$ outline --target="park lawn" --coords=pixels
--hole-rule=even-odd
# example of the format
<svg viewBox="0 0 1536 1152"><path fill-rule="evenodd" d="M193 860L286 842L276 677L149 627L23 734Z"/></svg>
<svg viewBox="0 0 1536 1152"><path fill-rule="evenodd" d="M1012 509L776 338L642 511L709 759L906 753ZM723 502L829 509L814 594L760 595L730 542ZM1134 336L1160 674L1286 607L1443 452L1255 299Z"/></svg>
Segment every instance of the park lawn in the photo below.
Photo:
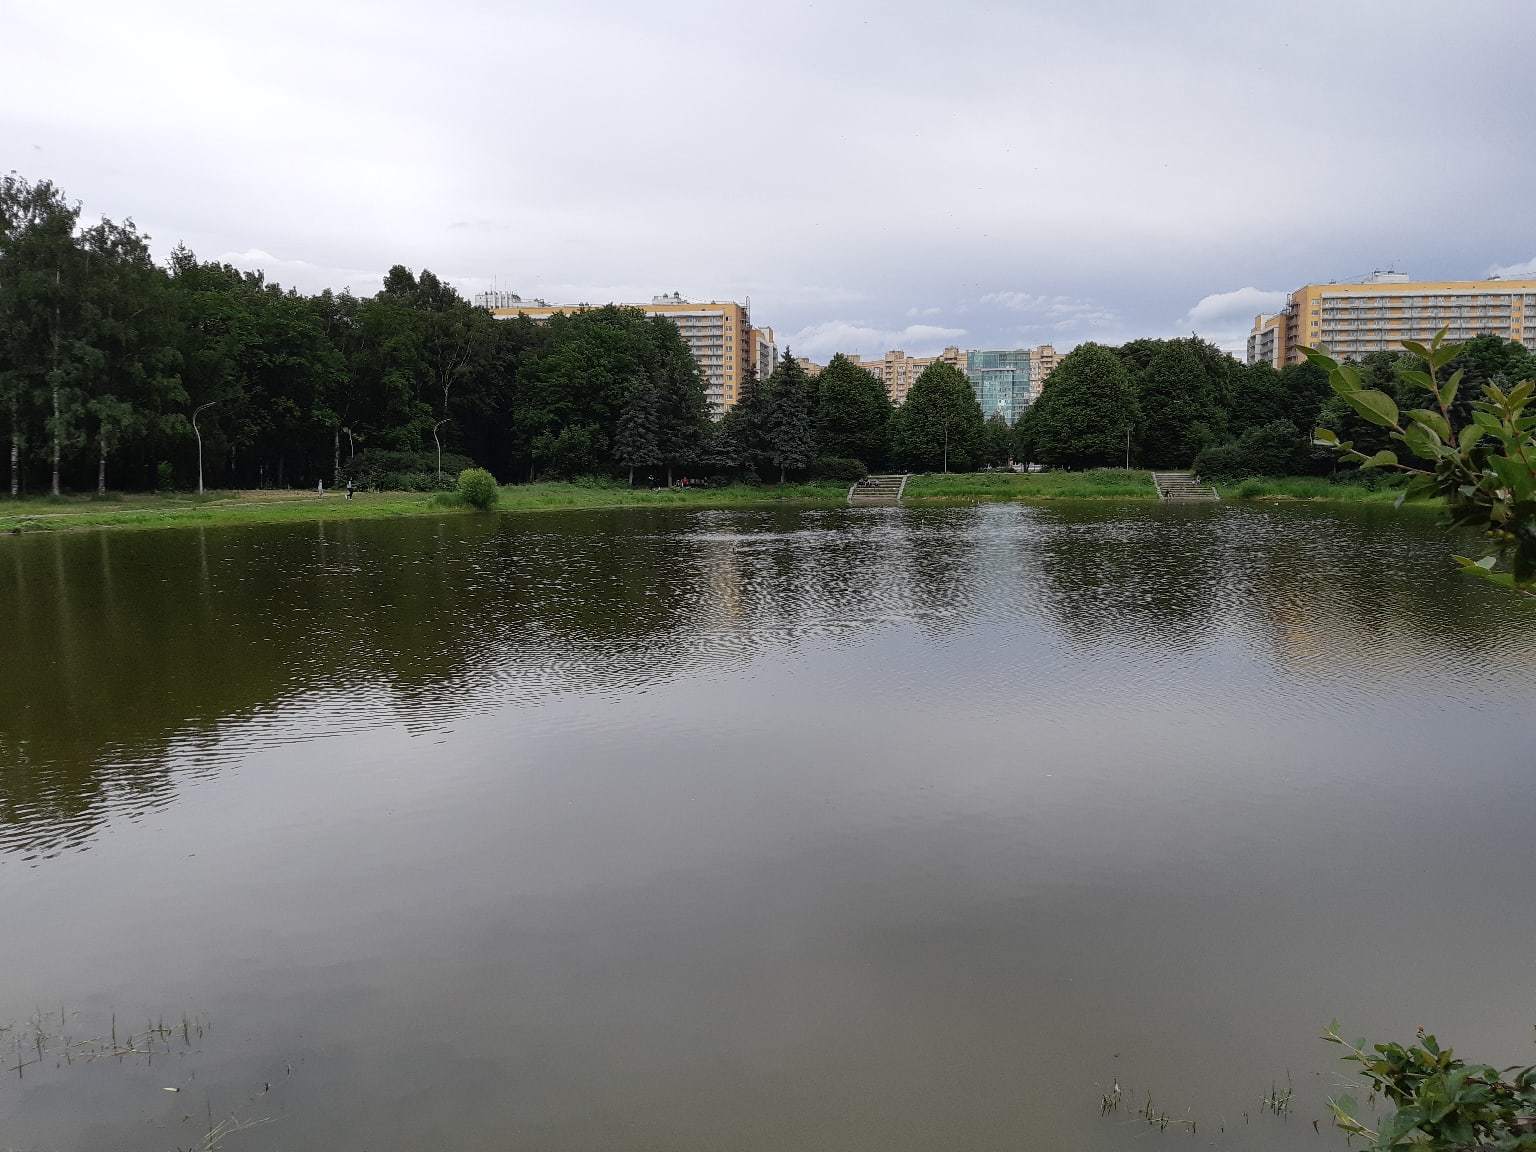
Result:
<svg viewBox="0 0 1536 1152"><path fill-rule="evenodd" d="M404 516L457 515L469 512L451 493L358 492L350 502L341 491L219 491L202 495L144 493L0 500L0 533L10 534L97 528L148 528L376 519ZM738 484L715 488L631 488L621 480L593 479L505 486L500 489L498 512L525 512L642 507L751 508L774 507L833 507L845 504L848 485L841 481L817 481L779 486ZM905 487L904 504L935 505L1006 501L1027 503L1087 499L1149 502L1157 499L1148 471L1108 469L1078 472L939 474L914 475ZM1217 484L1224 502L1312 502L1393 504L1398 492L1314 477L1278 477ZM1438 508L1440 501L1417 501L1418 506Z"/></svg>
<svg viewBox="0 0 1536 1152"><path fill-rule="evenodd" d="M457 515L469 512L451 493L358 492L350 502L340 491L255 490L191 494L114 494L102 499L91 496L40 497L0 501L0 533L76 530L90 528L149 528L374 519L404 516ZM835 506L845 502L848 485L840 481L772 486L733 485L720 488L631 489L621 481L596 480L583 482L553 482L501 487L498 511L542 511L652 506L716 508L789 506Z"/></svg>
<svg viewBox="0 0 1536 1152"><path fill-rule="evenodd" d="M903 495L903 503L916 504L968 503L991 501L1014 501L1025 502L1074 499L1158 500L1150 472L1137 470L1103 469L1074 472L1015 473L1010 471L958 474L918 474L909 479Z"/></svg>

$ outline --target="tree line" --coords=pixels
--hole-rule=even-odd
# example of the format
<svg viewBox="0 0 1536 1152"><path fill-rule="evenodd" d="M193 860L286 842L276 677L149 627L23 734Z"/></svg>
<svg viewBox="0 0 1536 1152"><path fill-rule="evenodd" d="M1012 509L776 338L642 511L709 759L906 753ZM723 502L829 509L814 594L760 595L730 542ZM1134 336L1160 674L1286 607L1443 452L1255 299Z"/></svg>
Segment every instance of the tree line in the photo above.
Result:
<svg viewBox="0 0 1536 1152"><path fill-rule="evenodd" d="M1329 384L1327 372L1309 360L1277 370L1267 363L1247 365L1197 337L1135 340L1118 347L1083 343L1061 360L1041 394L1014 427L1014 457L1060 467L1083 468L1131 464L1154 468L1190 468L1213 477L1328 473L1336 467L1336 454L1312 446L1312 430L1322 426L1372 452L1387 446L1387 433L1362 418ZM1467 397L1483 384L1507 385L1536 375L1536 357L1519 343L1486 334L1461 345L1446 372L1463 371ZM1411 375L1419 363L1410 353L1376 352L1356 362L1366 387L1381 390L1408 408L1416 402Z"/></svg>

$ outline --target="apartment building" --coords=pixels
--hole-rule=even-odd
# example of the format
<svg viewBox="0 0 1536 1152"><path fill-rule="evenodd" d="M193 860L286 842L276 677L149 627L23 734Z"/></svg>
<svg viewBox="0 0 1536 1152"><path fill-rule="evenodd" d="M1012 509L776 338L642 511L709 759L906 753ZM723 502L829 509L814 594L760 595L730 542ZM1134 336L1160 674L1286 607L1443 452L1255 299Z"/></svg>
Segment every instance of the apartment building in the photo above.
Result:
<svg viewBox="0 0 1536 1152"><path fill-rule="evenodd" d="M753 330L747 304L730 301L691 301L676 293L652 297L651 303L624 305L641 309L649 317L663 317L675 323L703 373L711 415L718 418L736 402L747 365L757 364L760 348L754 332L768 332L771 341L771 329ZM523 315L540 322L557 313L581 312L594 306L586 303L550 305L542 301L525 302L511 294L491 294L476 298L499 320Z"/></svg>
<svg viewBox="0 0 1536 1152"><path fill-rule="evenodd" d="M766 380L778 364L778 351L772 327L752 328L751 333L753 349L753 365L756 369L759 380Z"/></svg>
<svg viewBox="0 0 1536 1152"><path fill-rule="evenodd" d="M1247 342L1247 363L1269 363L1277 368L1303 361L1302 346L1325 347L1335 356L1358 357L1374 351L1399 351L1403 340L1428 341L1443 327L1454 341L1491 333L1536 349L1536 279L1460 281L1413 281L1404 273L1381 271L1354 282L1305 285L1289 295L1285 310L1272 316L1257 315Z"/></svg>
<svg viewBox="0 0 1536 1152"><path fill-rule="evenodd" d="M930 357L913 357L900 350L887 351L881 359L865 360L855 354L847 356L849 360L875 375L884 384L893 404L900 405L905 401L912 385L924 369L935 362L947 363L964 373L966 369L966 352L952 346L944 349L939 355Z"/></svg>

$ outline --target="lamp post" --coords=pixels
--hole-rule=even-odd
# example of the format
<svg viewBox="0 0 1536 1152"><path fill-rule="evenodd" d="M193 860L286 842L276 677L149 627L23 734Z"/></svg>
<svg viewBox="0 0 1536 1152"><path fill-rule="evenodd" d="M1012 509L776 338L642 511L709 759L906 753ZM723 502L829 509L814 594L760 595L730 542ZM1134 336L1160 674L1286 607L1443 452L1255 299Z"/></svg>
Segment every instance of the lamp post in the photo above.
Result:
<svg viewBox="0 0 1536 1152"><path fill-rule="evenodd" d="M197 422L197 418L206 408L216 404L217 399L203 403L194 410L191 422L197 444L198 468L198 476L197 491L199 495L204 493L202 442Z"/></svg>

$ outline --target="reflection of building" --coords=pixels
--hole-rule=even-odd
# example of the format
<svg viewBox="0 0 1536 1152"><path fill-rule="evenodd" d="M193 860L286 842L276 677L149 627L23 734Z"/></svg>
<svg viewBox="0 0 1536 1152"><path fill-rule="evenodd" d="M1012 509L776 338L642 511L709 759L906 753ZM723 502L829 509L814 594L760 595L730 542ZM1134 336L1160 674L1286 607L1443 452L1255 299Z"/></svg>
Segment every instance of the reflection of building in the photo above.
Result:
<svg viewBox="0 0 1536 1152"><path fill-rule="evenodd" d="M626 305L639 308L648 316L667 318L675 323L703 373L711 414L717 417L736 403L739 386L748 365L756 363L758 350L746 305L734 302L691 302L676 293L653 298L650 304ZM523 303L514 298L489 308L495 317L505 319L522 314L540 322L555 314L584 311L593 306L586 304L551 305L543 303Z"/></svg>
<svg viewBox="0 0 1536 1152"><path fill-rule="evenodd" d="M963 372L966 368L966 354L957 347L947 347L939 355L931 357L911 357L901 350L887 351L882 359L865 361L859 355L849 355L848 359L871 373L882 381L893 404L899 405L905 401L911 387L924 368L936 362L946 363Z"/></svg>
<svg viewBox="0 0 1536 1152"><path fill-rule="evenodd" d="M1404 273L1378 272L1357 282L1306 285L1290 294L1285 310L1273 316L1257 316L1248 341L1247 363L1265 362L1277 367L1302 362L1301 346L1325 347L1336 356L1355 357L1371 352L1399 350L1403 340L1428 341L1443 327L1449 339L1462 340L1489 333L1536 348L1536 279L1428 282L1410 281Z"/></svg>
<svg viewBox="0 0 1536 1152"><path fill-rule="evenodd" d="M764 381L772 373L778 362L778 352L772 328L752 328L751 333L753 344L753 363L759 379Z"/></svg>

